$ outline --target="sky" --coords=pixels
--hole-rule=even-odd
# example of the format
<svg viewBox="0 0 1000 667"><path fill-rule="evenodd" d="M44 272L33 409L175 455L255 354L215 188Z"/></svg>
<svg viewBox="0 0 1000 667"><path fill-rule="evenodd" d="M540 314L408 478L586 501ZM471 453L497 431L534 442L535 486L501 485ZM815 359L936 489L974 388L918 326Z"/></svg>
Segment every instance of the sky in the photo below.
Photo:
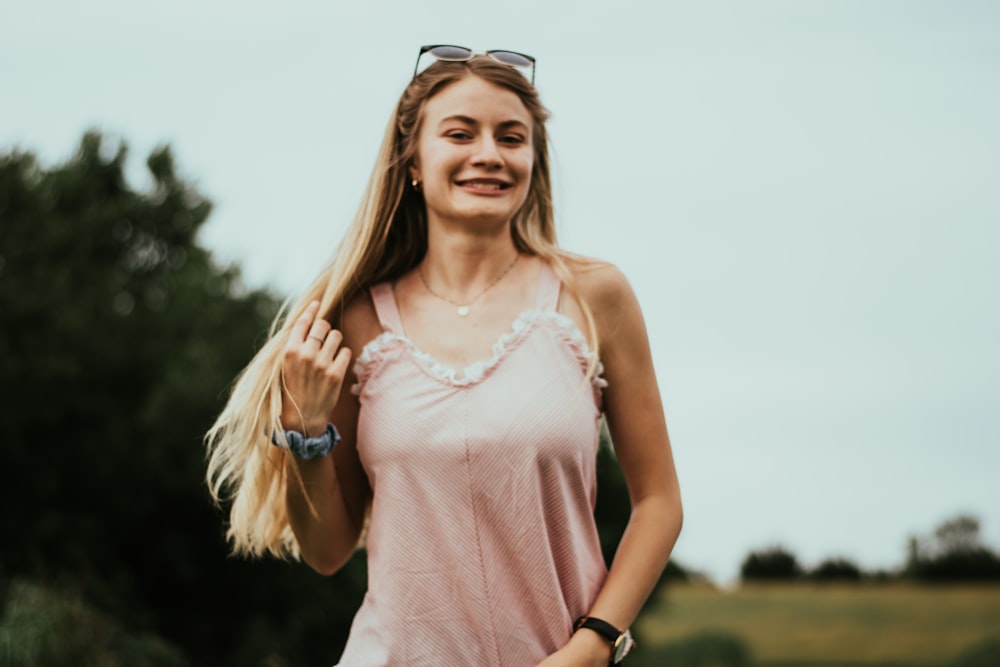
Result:
<svg viewBox="0 0 1000 667"><path fill-rule="evenodd" d="M1000 4L986 1L865 0L552 2L521 0L493 3L288 0L284 3L21 0L0 5L0 151L31 150L50 166L69 158L88 128L129 145L129 179L146 187L145 158L157 145L170 144L180 173L216 204L199 240L224 264L239 263L248 285L297 295L331 256L358 204L393 105L410 78L420 45L438 43L521 51L537 57L536 84L548 109L558 228L563 247L616 263L629 279L643 308L681 484L686 523L674 553L677 561L722 583L732 582L748 552L781 544L808 568L831 556L848 557L869 570L900 567L909 535L928 535L943 521L965 512L980 518L985 542L1000 548L1000 87Z"/></svg>

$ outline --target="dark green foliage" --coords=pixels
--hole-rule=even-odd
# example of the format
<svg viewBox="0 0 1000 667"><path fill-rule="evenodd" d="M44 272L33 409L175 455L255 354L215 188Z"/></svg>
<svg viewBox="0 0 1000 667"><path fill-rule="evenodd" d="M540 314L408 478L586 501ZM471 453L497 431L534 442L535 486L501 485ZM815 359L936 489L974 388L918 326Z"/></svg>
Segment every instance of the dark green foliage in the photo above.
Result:
<svg viewBox="0 0 1000 667"><path fill-rule="evenodd" d="M818 581L859 582L863 577L863 572L855 563L843 558L831 558L823 561L818 566L807 573L807 578Z"/></svg>
<svg viewBox="0 0 1000 667"><path fill-rule="evenodd" d="M978 643L970 647L961 653L952 664L952 667L995 667L1000 664L1000 637L994 637Z"/></svg>
<svg viewBox="0 0 1000 667"><path fill-rule="evenodd" d="M910 564L909 575L918 580L938 582L960 582L993 581L1000 580L1000 557L986 548L981 547L971 551L956 553L947 553L933 558L923 559Z"/></svg>
<svg viewBox="0 0 1000 667"><path fill-rule="evenodd" d="M980 534L980 521L971 515L959 515L940 524L930 537L909 537L905 567L893 571L881 570L866 572L853 562L843 558L828 558L804 574L794 555L780 547L750 553L743 562L740 572L743 580L792 580L803 578L812 581L858 582L884 582L902 579L939 583L960 582L992 582L1000 580L1000 554L983 544Z"/></svg>
<svg viewBox="0 0 1000 667"><path fill-rule="evenodd" d="M779 546L760 551L751 552L741 565L741 577L744 581L761 580L791 580L799 578L802 574L802 570L795 556L790 552Z"/></svg>
<svg viewBox="0 0 1000 667"><path fill-rule="evenodd" d="M6 667L169 667L188 667L188 663L178 650L155 636L129 634L118 622L83 602L78 595L50 590L22 581L15 581L11 586L0 619L0 663Z"/></svg>
<svg viewBox="0 0 1000 667"><path fill-rule="evenodd" d="M934 535L940 552L945 553L965 553L975 551L981 547L980 532L980 523L978 519L969 515L960 515L944 522L935 529Z"/></svg>
<svg viewBox="0 0 1000 667"><path fill-rule="evenodd" d="M235 269L218 267L195 238L211 209L210 202L176 176L169 149L157 150L147 162L155 181L150 192L133 191L124 178L125 147L109 151L99 135L87 134L74 158L57 168L43 169L29 153L0 154L0 376L5 396L0 412L0 435L6 474L0 493L0 574L43 582L59 591L68 582L88 605L119 620L128 636L151 632L179 646L194 664L253 666L275 651L298 664L330 664L336 659L365 584L362 559L331 579L323 579L302 565L274 562L251 563L229 558L223 538L224 515L211 505L204 483L205 460L201 438L221 408L230 383L263 340L278 301L266 292L245 290Z"/></svg>
<svg viewBox="0 0 1000 667"><path fill-rule="evenodd" d="M740 637L724 632L713 632L709 631L664 644L650 647L638 646L626 663L638 667L748 667L753 664L752 654L746 642Z"/></svg>
<svg viewBox="0 0 1000 667"><path fill-rule="evenodd" d="M606 421L602 418L597 465L597 482L598 496L594 514L599 531L602 551L606 564L610 565L630 514L631 508L627 485L623 474L615 456Z"/></svg>
<svg viewBox="0 0 1000 667"><path fill-rule="evenodd" d="M1000 580L1000 556L981 543L979 519L966 515L960 515L938 525L931 540L910 539L906 575L914 579L933 582L967 582Z"/></svg>

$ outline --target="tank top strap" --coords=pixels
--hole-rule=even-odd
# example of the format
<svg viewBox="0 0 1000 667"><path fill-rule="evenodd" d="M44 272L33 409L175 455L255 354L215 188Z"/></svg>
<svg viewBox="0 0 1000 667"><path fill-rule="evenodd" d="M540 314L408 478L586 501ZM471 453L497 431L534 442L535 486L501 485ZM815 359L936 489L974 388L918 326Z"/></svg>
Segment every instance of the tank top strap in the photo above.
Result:
<svg viewBox="0 0 1000 667"><path fill-rule="evenodd" d="M557 307L562 285L561 281L549 263L543 262L542 268L540 273L537 300L535 309L542 312L548 312L555 311Z"/></svg>
<svg viewBox="0 0 1000 667"><path fill-rule="evenodd" d="M371 287L370 292L378 320L384 330L399 335L404 335L402 323L393 291L392 284L388 282L382 282Z"/></svg>

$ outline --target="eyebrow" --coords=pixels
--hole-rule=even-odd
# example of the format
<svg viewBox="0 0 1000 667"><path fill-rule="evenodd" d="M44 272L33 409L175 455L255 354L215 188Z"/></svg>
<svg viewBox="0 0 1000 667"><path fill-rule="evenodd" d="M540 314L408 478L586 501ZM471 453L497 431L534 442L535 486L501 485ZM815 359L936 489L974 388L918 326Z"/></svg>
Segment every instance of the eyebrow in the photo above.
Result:
<svg viewBox="0 0 1000 667"><path fill-rule="evenodd" d="M476 126L479 124L474 118L459 114L454 114L443 119L439 122L439 126L452 121L458 121L468 125ZM500 123L498 128L505 129L512 127L521 127L528 130L528 126L523 122L519 120L508 120Z"/></svg>

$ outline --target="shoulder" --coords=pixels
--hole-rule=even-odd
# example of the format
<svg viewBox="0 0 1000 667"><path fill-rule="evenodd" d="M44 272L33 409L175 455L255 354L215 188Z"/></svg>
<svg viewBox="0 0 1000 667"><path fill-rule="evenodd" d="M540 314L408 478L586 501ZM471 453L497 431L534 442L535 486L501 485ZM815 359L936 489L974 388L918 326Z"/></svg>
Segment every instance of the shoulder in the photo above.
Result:
<svg viewBox="0 0 1000 667"><path fill-rule="evenodd" d="M567 255L562 258L568 270L573 284L569 287L578 291L579 296L590 310L594 320L598 335L602 342L620 325L622 319L641 318L637 301L631 285L622 271L615 264L599 259L577 255Z"/></svg>
<svg viewBox="0 0 1000 667"><path fill-rule="evenodd" d="M341 331L346 345L356 354L371 340L382 333L382 328L380 324L368 288L359 291L344 303L335 314L339 319L332 324Z"/></svg>
<svg viewBox="0 0 1000 667"><path fill-rule="evenodd" d="M635 342L635 336L645 336L642 314L632 286L621 270L610 262L590 257L566 254L561 259L569 274L568 291L588 306L595 327L592 331L603 349L602 357L611 351L608 345L630 344ZM563 301L570 311L577 310L571 305ZM585 317L580 313L580 320L585 322Z"/></svg>
<svg viewBox="0 0 1000 667"><path fill-rule="evenodd" d="M622 299L633 299L634 295L631 285L621 270L615 265L607 261L583 256L572 255L564 259L582 297L595 312L595 316L609 308L615 308L622 303Z"/></svg>

